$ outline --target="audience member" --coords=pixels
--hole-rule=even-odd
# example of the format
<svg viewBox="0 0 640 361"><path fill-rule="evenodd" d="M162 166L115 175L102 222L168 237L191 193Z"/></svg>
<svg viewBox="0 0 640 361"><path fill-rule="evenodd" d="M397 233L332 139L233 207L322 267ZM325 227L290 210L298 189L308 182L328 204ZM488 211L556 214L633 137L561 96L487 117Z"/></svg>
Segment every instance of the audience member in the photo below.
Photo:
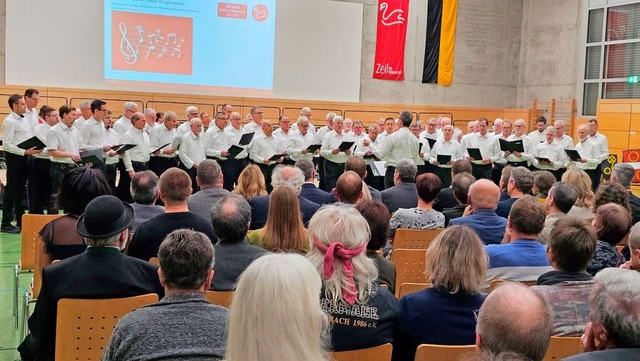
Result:
<svg viewBox="0 0 640 361"><path fill-rule="evenodd" d="M354 206L363 199L364 186L364 182L360 176L354 171L346 171L337 179L335 193L338 200L338 204L343 205Z"/></svg>
<svg viewBox="0 0 640 361"><path fill-rule="evenodd" d="M320 205L335 203L336 199L333 195L319 188L314 184L315 176L315 167L312 161L304 159L296 162L295 166L301 170L305 179L300 192L300 196Z"/></svg>
<svg viewBox="0 0 640 361"><path fill-rule="evenodd" d="M261 196L267 194L264 176L258 166L251 164L245 167L240 174L233 193L239 194L248 201L257 196Z"/></svg>
<svg viewBox="0 0 640 361"><path fill-rule="evenodd" d="M97 197L87 204L84 214L77 221L77 231L89 247L86 252L67 259L44 268L42 272L42 287L36 303L35 309L28 322L30 333L18 348L23 360L53 360L55 354L57 309L58 301L63 298L90 298L95 299L128 297L151 293L163 294L163 289L158 278L157 267L145 261L122 255L121 250L125 248L128 237L128 229L134 218L133 208L110 194Z"/></svg>
<svg viewBox="0 0 640 361"><path fill-rule="evenodd" d="M459 204L453 207L445 209L442 212L445 218L445 227L448 226L450 220L453 219L462 217L466 208L468 205L467 203L470 186L475 182L475 177L469 173L464 172L456 175L453 179L452 184L453 194L455 199Z"/></svg>
<svg viewBox="0 0 640 361"><path fill-rule="evenodd" d="M635 175L635 169L630 165L626 163L618 163L614 165L611 175L610 181L619 184L628 190L628 199L631 210L632 216L632 223L635 224L640 222L640 198L632 193L630 189L632 181Z"/></svg>
<svg viewBox="0 0 640 361"><path fill-rule="evenodd" d="M367 169L367 164L363 158L359 157L350 157L345 164L345 171L353 171L358 174L363 181L367 178L368 174ZM380 191L379 191L370 185L365 184L370 194L372 199L382 201L382 197Z"/></svg>
<svg viewBox="0 0 640 361"><path fill-rule="evenodd" d="M602 205L609 203L619 204L627 210L631 215L631 210L628 199L630 193L621 184L608 182L601 185L597 190L595 197L593 208L594 213L596 213L598 208Z"/></svg>
<svg viewBox="0 0 640 361"><path fill-rule="evenodd" d="M585 219L592 219L594 215L592 209L595 196L591 188L591 177L581 169L571 168L566 171L562 176L562 182L570 183L576 187L578 191L578 196L574 205L567 215L579 217Z"/></svg>
<svg viewBox="0 0 640 361"><path fill-rule="evenodd" d="M537 279L537 285L533 289L546 299L554 311L554 325L552 333L555 336L580 336L584 331L588 321L589 312L588 297L593 285L592 276L586 272L586 267L593 257L595 251L597 235L594 229L585 221L578 218L570 216L559 220L551 233L547 248L547 257L554 270L543 274Z"/></svg>
<svg viewBox="0 0 640 361"><path fill-rule="evenodd" d="M474 344L476 323L475 314L482 304L485 297L480 293L487 271L487 258L483 244L472 229L465 226L456 226L447 229L439 234L429 246L426 259L426 273L432 287L406 296L400 299L402 310L402 319L399 332L395 338L393 360L414 360L416 348L421 344L466 345Z"/></svg>
<svg viewBox="0 0 640 361"><path fill-rule="evenodd" d="M534 177L534 181L532 189L532 195L539 199L546 199L548 195L550 189L556 181L555 175L548 171L538 170L532 172Z"/></svg>
<svg viewBox="0 0 640 361"><path fill-rule="evenodd" d="M487 275L488 284L495 279L503 279L517 281L534 281L542 274L552 270L546 255L545 246L537 242L538 234L543 230L545 219L545 207L536 199L528 194L519 198L513 205L509 214L503 245L488 245L486 250L489 257L489 269Z"/></svg>
<svg viewBox="0 0 640 361"><path fill-rule="evenodd" d="M542 297L525 285L509 281L489 294L478 313L476 333L476 347L481 354L496 360L517 360L542 361L548 349L553 323L552 310ZM504 354L512 354L509 358Z"/></svg>
<svg viewBox="0 0 640 361"><path fill-rule="evenodd" d="M509 183L509 180L511 175L511 171L514 167L510 165L507 165L502 168L501 173L500 179L498 183L498 185L500 188L500 202L510 199L507 188Z"/></svg>
<svg viewBox="0 0 640 361"><path fill-rule="evenodd" d="M327 317L320 306L318 299L322 284L314 267L300 255L290 254L270 254L259 259L249 266L240 278L234 297L229 320L229 339L225 361L267 361L271 360L286 361L328 361L323 348L328 326Z"/></svg>
<svg viewBox="0 0 640 361"><path fill-rule="evenodd" d="M247 235L247 239L250 244L258 246L272 252L290 252L307 253L309 246L307 232L304 226L299 209L298 198L294 189L286 186L277 186L270 195L269 210L266 224L263 228L254 230Z"/></svg>
<svg viewBox="0 0 640 361"><path fill-rule="evenodd" d="M559 220L565 218L573 206L577 198L578 194L576 187L571 184L563 182L556 182L551 188L545 201L545 206L547 213L543 230L539 233L538 240L543 244L547 244L550 233L554 227L554 224Z"/></svg>
<svg viewBox="0 0 640 361"><path fill-rule="evenodd" d="M415 180L417 172L417 166L412 160L406 159L402 159L397 162L393 178L395 186L388 188L381 192L382 200L387 207L390 213L393 213L400 208L412 208L417 206L418 200L418 194L415 183Z"/></svg>
<svg viewBox="0 0 640 361"><path fill-rule="evenodd" d="M177 229L191 229L206 234L214 245L217 240L210 223L205 219L188 210L188 198L192 191L190 175L183 170L174 167L164 172L159 179L159 195L165 206L165 212L140 225L135 233L129 246L126 251L128 255L141 259L146 260L157 256L160 245L167 235Z"/></svg>
<svg viewBox="0 0 640 361"><path fill-rule="evenodd" d="M38 246L40 253L37 272L39 272L55 260L63 260L75 255L83 253L87 246L82 237L75 231L78 218L83 214L88 203L97 197L103 195L111 195L112 191L103 173L96 169L84 167L79 167L71 170L64 175L61 184L57 207L62 209L65 215L49 222L40 230L39 235L43 242L43 247Z"/></svg>
<svg viewBox="0 0 640 361"><path fill-rule="evenodd" d="M463 217L453 219L449 222L449 226L458 225L466 225L472 228L478 235L485 245L492 244L499 244L502 240L504 236L507 220L502 217L498 216L495 212L498 202L500 191L497 185L490 180L482 179L477 181L470 186L468 200L469 205L466 209Z"/></svg>
<svg viewBox="0 0 640 361"><path fill-rule="evenodd" d="M130 191L134 203L130 204L134 208L135 218L131 226L130 230L133 234L141 224L165 212L163 207L155 204L159 197L159 180L157 175L151 171L142 171L134 174L131 180Z"/></svg>
<svg viewBox="0 0 640 361"><path fill-rule="evenodd" d="M214 252L212 244L204 233L184 229L171 232L162 243L159 250L159 258L160 268L157 273L166 295L158 303L135 310L121 318L116 326L103 356L102 360L160 359L167 358L174 360L192 360L196 358L219 359L224 357L227 339L227 326L228 310L220 306L212 305L204 296L210 285L213 277Z"/></svg>
<svg viewBox="0 0 640 361"><path fill-rule="evenodd" d="M631 228L631 217L628 210L618 204L612 203L601 205L597 209L596 214L592 222L592 226L596 229L598 239L595 254L591 263L587 266L587 270L591 275L595 275L599 271L608 267L618 267L626 261L623 255L618 252L616 247L628 233Z"/></svg>
<svg viewBox="0 0 640 361"><path fill-rule="evenodd" d="M399 303L387 289L379 287L376 281L378 274L374 261L367 257L365 252L366 244L370 237L370 230L366 221L356 210L351 208L328 205L321 208L314 216L309 225L309 237L312 243L308 258L321 275L324 287L320 295L322 308L329 316L329 321L332 325L330 350L337 351L353 350L381 345L393 341L395 329L400 321L401 311Z"/></svg>
<svg viewBox="0 0 640 361"><path fill-rule="evenodd" d="M590 311L590 322L581 338L581 345L583 353L566 358L567 361L607 360L628 361L640 359L640 274L629 270L613 269L607 269L595 275L595 284L589 297Z"/></svg>
<svg viewBox="0 0 640 361"><path fill-rule="evenodd" d="M386 207L382 202L373 200L359 202L356 208L365 219L369 225L370 229L370 238L367 244L367 251L366 253L369 258L373 259L378 270L378 280L380 285L386 285L391 293L395 293L396 266L389 260L383 257L378 253L386 244L389 237L390 231L389 221L391 216Z"/></svg>
<svg viewBox="0 0 640 361"><path fill-rule="evenodd" d="M433 209L441 212L445 209L454 207L461 203L456 200L453 194L453 187L442 188L441 190L436 198L433 202ZM471 164L468 160L464 159L458 159L453 162L451 169L451 174L453 180L457 174L466 173L472 174L472 168ZM463 202L466 203L466 198Z"/></svg>
<svg viewBox="0 0 640 361"><path fill-rule="evenodd" d="M443 214L432 209L432 203L443 185L441 181L434 173L426 173L417 177L416 182L416 186L418 194L418 202L417 207L408 209L400 208L394 213L390 221L391 233L392 238L395 234L397 228L413 229L432 229L444 227L445 218Z"/></svg>
<svg viewBox="0 0 640 361"><path fill-rule="evenodd" d="M273 188L280 186L286 186L292 188L298 196L299 207L301 215L305 225L307 225L312 216L321 206L300 196L299 196L304 180L304 176L299 168L291 166L280 166L273 169L271 183ZM264 227L266 223L269 207L270 195L261 195L252 198L248 201L251 207L251 220L250 229L258 229Z"/></svg>
<svg viewBox="0 0 640 361"><path fill-rule="evenodd" d="M636 271L640 271L640 224L635 224L631 229L629 236L628 248L629 252L629 258L630 260L626 262L621 266L622 268L631 269Z"/></svg>
<svg viewBox="0 0 640 361"><path fill-rule="evenodd" d="M507 192L510 198L501 202L499 202L496 210L496 214L507 219L510 210L514 202L521 197L530 193L534 183L534 178L532 172L524 166L519 166L512 169L509 178L507 186Z"/></svg>
<svg viewBox="0 0 640 361"><path fill-rule="evenodd" d="M206 159L201 162L197 170L196 181L201 190L189 196L188 203L189 211L198 215L206 219L210 218L211 209L219 200L230 192L223 188L223 176L220 165L214 160Z"/></svg>
<svg viewBox="0 0 640 361"><path fill-rule="evenodd" d="M251 220L251 208L244 198L235 194L229 194L221 199L212 209L210 219L215 231L219 236L219 242L214 245L217 261L214 265L214 276L211 286L211 290L222 291L234 290L238 278L245 269L257 258L267 253L265 249L251 245L246 240L247 234Z"/></svg>

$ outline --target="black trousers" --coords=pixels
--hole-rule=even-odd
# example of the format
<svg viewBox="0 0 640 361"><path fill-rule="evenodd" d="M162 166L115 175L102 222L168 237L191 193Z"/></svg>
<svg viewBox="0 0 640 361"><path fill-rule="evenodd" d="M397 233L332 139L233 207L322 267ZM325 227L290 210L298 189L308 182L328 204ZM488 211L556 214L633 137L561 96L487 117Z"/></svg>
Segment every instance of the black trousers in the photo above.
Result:
<svg viewBox="0 0 640 361"><path fill-rule="evenodd" d="M480 165L473 163L472 164L472 172L473 176L477 179L487 179L491 180L492 170L492 164Z"/></svg>
<svg viewBox="0 0 640 361"><path fill-rule="evenodd" d="M117 191L116 190L117 167L117 163L113 164L105 164L105 175L110 186L113 192Z"/></svg>
<svg viewBox="0 0 640 361"><path fill-rule="evenodd" d="M50 174L51 174L52 187L51 191L52 197L52 206L57 212L58 208L58 199L61 185L64 175L77 166L74 164L66 163L52 162Z"/></svg>
<svg viewBox="0 0 640 361"><path fill-rule="evenodd" d="M271 182L271 178L273 170L276 166L275 164L273 165L268 165L264 164L256 163L264 175L267 192L270 193L273 189Z"/></svg>
<svg viewBox="0 0 640 361"><path fill-rule="evenodd" d="M324 166L325 158L321 157L314 157L314 163L316 163L318 169L319 187L321 189L326 190L325 184L324 173Z"/></svg>
<svg viewBox="0 0 640 361"><path fill-rule="evenodd" d="M384 178L384 183L385 189L389 188L394 186L394 175L396 167L394 167L390 166L386 168L386 170Z"/></svg>
<svg viewBox="0 0 640 361"><path fill-rule="evenodd" d="M587 172L590 176L592 181L592 188L594 192L596 191L600 184L602 173L602 164L599 164L591 173Z"/></svg>
<svg viewBox="0 0 640 361"><path fill-rule="evenodd" d="M498 163L494 163L491 172L491 177L490 179L497 185L499 185L500 180L502 172L503 168L504 170L505 165Z"/></svg>
<svg viewBox="0 0 640 361"><path fill-rule="evenodd" d="M162 157L152 156L149 161L149 169L155 173L159 177L167 170L173 167L177 167L178 165L177 157Z"/></svg>
<svg viewBox="0 0 640 361"><path fill-rule="evenodd" d="M130 190L131 178L125 168L123 160L119 161L120 178L116 190L117 197L123 201L128 203L132 203L133 201ZM149 169L147 162L140 162L132 161L132 166L134 171L137 172L144 171Z"/></svg>
<svg viewBox="0 0 640 361"><path fill-rule="evenodd" d="M325 182L324 180L325 191L330 192L334 189L338 178L344 171L344 167L345 167L344 163L337 163L324 159L324 174Z"/></svg>
<svg viewBox="0 0 640 361"><path fill-rule="evenodd" d="M1 227L9 226L12 221L17 220L18 225L21 226L21 217L24 213L24 208L22 203L24 198L24 193L28 177L29 167L29 157L5 152L5 160L7 168L6 176L7 182L4 192L3 201L3 215L1 223Z"/></svg>
<svg viewBox="0 0 640 361"><path fill-rule="evenodd" d="M183 170L188 174L191 179L192 185L192 194L197 192L198 190L199 192L199 188L196 181L197 172L196 168L192 166L191 168L187 168L180 161L179 168Z"/></svg>
<svg viewBox="0 0 640 361"><path fill-rule="evenodd" d="M380 191L384 190L384 177L382 176L377 176L379 177L374 176L373 171L371 167L371 165L367 164L367 174L365 178L365 183L370 186Z"/></svg>
<svg viewBox="0 0 640 361"><path fill-rule="evenodd" d="M50 174L51 166L51 162L49 159L45 159L32 157L30 163L28 181L29 211L30 214L44 214L45 208L50 215L55 209L57 207L52 207L51 198L52 183Z"/></svg>
<svg viewBox="0 0 640 361"><path fill-rule="evenodd" d="M234 188L234 186L238 179L240 174L244 169L247 165L246 159L240 159L230 158L220 163L223 174L223 188L231 192Z"/></svg>
<svg viewBox="0 0 640 361"><path fill-rule="evenodd" d="M436 166L435 168L436 168L434 172L433 173L440 178L443 184L442 188L448 188L451 184L452 180L451 173L451 168L444 168Z"/></svg>

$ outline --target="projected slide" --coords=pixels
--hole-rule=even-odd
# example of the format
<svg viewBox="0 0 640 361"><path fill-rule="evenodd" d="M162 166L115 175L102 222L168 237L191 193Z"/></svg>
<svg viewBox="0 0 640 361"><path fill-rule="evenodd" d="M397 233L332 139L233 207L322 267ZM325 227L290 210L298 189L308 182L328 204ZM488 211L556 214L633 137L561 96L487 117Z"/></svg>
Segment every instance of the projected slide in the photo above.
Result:
<svg viewBox="0 0 640 361"><path fill-rule="evenodd" d="M105 79L115 81L127 81L215 87L271 90L273 86L275 17L276 0L244 0L236 2L221 2L208 0L105 0Z"/></svg>

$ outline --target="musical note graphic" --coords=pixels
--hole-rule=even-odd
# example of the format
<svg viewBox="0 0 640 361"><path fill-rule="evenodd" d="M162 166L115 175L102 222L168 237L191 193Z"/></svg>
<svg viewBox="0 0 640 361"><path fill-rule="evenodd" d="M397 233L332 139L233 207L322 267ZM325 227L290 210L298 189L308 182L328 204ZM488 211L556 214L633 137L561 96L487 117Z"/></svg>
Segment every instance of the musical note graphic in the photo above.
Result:
<svg viewBox="0 0 640 361"><path fill-rule="evenodd" d="M129 64L134 64L137 62L138 48L128 40L127 36L127 29L126 24L120 22L119 27L122 35L122 39L120 45L120 50L125 58L125 62Z"/></svg>
<svg viewBox="0 0 640 361"><path fill-rule="evenodd" d="M172 56L176 56L176 51L177 53L177 57L180 58L181 54L181 49L179 48L173 48L173 51Z"/></svg>
<svg viewBox="0 0 640 361"><path fill-rule="evenodd" d="M142 26L138 25L136 26L139 36L139 43L142 43L144 40L143 36L144 30L144 28Z"/></svg>
<svg viewBox="0 0 640 361"><path fill-rule="evenodd" d="M165 53L166 55L167 51L167 49L164 45L161 51L158 55L158 58L162 58Z"/></svg>
<svg viewBox="0 0 640 361"><path fill-rule="evenodd" d="M154 45L150 45L148 48L146 55L145 60L148 59L149 55L152 52L150 51L155 49L155 46Z"/></svg>
<svg viewBox="0 0 640 361"><path fill-rule="evenodd" d="M167 38L166 44L164 45L169 45L170 41L170 39L173 39L173 43L174 45L176 44L176 40L177 38L175 33L170 33L172 34L168 34L166 40Z"/></svg>

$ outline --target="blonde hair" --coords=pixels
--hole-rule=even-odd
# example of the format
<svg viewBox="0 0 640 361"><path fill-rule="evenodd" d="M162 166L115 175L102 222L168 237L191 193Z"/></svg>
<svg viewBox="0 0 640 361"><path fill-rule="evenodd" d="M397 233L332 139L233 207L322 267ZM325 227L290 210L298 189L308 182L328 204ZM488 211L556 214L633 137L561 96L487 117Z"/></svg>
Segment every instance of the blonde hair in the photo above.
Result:
<svg viewBox="0 0 640 361"><path fill-rule="evenodd" d="M297 194L293 188L286 186L278 186L271 192L267 221L264 227L260 232L261 246L272 252L285 251L291 251L303 253L307 252L309 246L307 235L301 216Z"/></svg>
<svg viewBox="0 0 640 361"><path fill-rule="evenodd" d="M570 168L562 175L562 182L570 183L576 187L578 191L578 196L575 203L576 207L592 208L594 203L595 196L592 190L592 184L591 179L585 171L575 168Z"/></svg>
<svg viewBox="0 0 640 361"><path fill-rule="evenodd" d="M484 245L475 232L467 226L453 226L442 231L433 241L428 248L426 256L426 273L435 288L440 286L445 288L448 293L455 294L460 292L470 294L479 292L485 281L488 264L488 258L486 254Z"/></svg>
<svg viewBox="0 0 640 361"><path fill-rule="evenodd" d="M251 164L244 168L237 181L236 186L233 192L241 195L248 201L255 196L267 194L265 180L264 176L258 166L254 164Z"/></svg>
<svg viewBox="0 0 640 361"><path fill-rule="evenodd" d="M308 230L311 247L307 257L317 270L319 274L324 274L324 261L325 253L317 248L313 242L313 237L316 237L317 241L327 246L334 242L339 242L348 250L352 250L362 246L370 239L370 231L368 223L360 213L354 208L341 206L325 205L316 212L310 221ZM353 266L353 277L357 291L357 302L363 304L367 302L369 296L377 292L374 281L378 278L378 271L374 261L366 256L366 251L364 247L361 253L351 258ZM345 302L342 290L350 287L341 262L334 261L335 270L330 278L323 280L325 291L325 297L337 304L339 300Z"/></svg>
<svg viewBox="0 0 640 361"><path fill-rule="evenodd" d="M313 266L302 256L295 254L269 254L256 259L240 277L230 309L228 342L225 361L296 361L300 360L319 361L329 360L322 348L327 339L328 321L320 305L321 280Z"/></svg>

